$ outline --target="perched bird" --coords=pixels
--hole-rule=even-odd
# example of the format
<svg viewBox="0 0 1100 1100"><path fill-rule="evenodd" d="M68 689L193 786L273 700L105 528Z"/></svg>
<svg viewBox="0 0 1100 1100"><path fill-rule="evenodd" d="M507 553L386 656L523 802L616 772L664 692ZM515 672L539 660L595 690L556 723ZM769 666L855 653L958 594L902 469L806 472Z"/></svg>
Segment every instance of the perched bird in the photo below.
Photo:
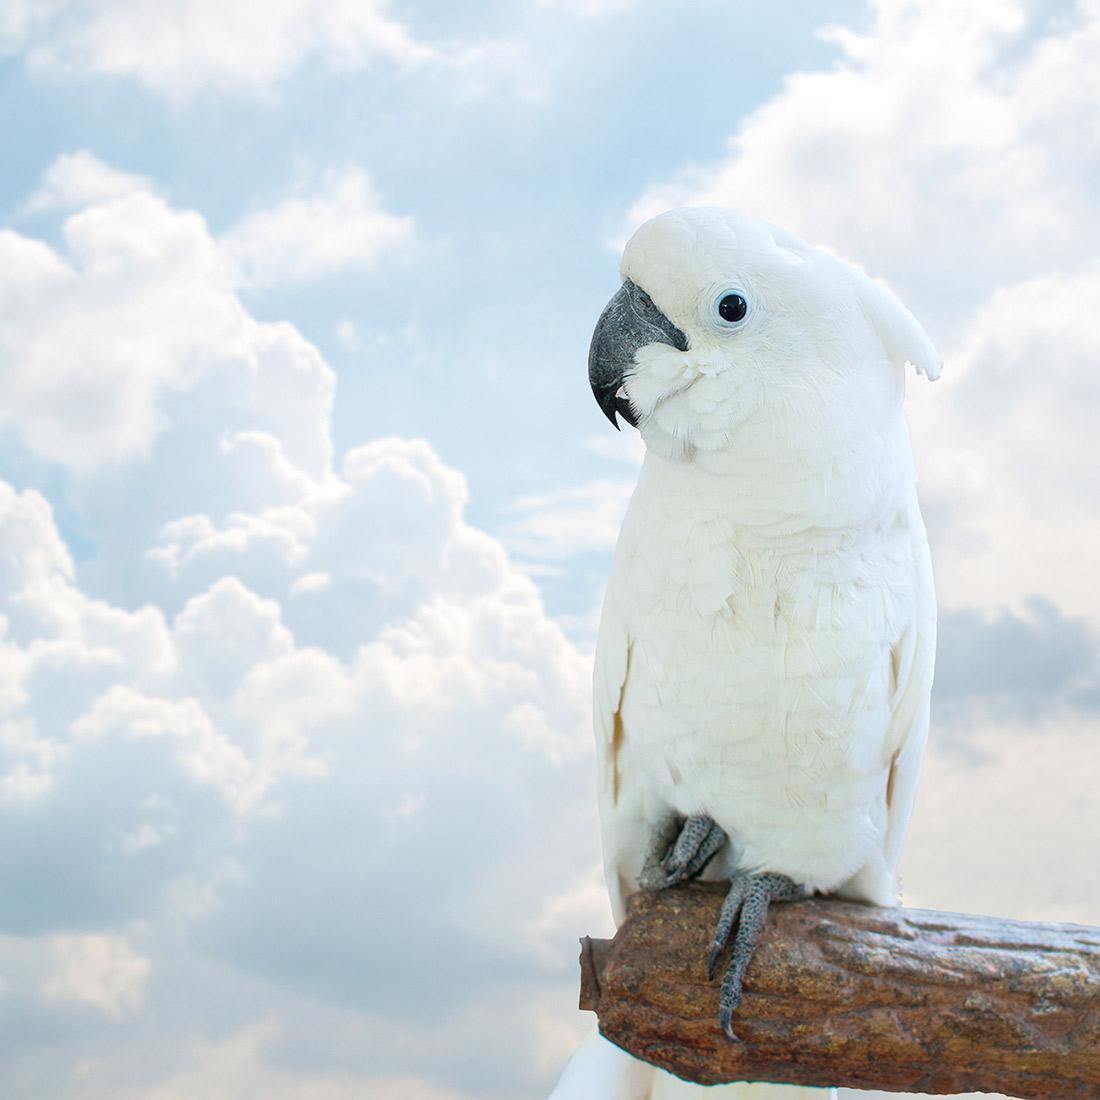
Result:
<svg viewBox="0 0 1100 1100"><path fill-rule="evenodd" d="M862 271L776 227L725 209L685 207L642 224L624 249L621 286L597 322L589 358L590 386L607 417L639 428L646 455L619 537L597 637L594 701L605 872L616 922L622 922L626 898L637 889L659 889L695 876L731 882L705 967L716 977L715 1011L733 1042L743 980L770 903L826 892L889 906L897 903L896 869L927 735L935 640L935 603L929 553L903 405L906 366L934 380L942 365L926 333L892 293ZM553 1100L646 1100L698 1091L593 1038L567 1068ZM821 1097L821 1091L743 1084L705 1091L709 1097Z"/></svg>

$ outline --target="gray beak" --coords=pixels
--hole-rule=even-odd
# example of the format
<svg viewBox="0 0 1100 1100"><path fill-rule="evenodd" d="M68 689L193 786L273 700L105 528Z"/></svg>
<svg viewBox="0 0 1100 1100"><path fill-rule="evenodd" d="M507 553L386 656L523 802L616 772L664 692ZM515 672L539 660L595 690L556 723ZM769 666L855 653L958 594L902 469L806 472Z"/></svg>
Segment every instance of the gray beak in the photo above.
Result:
<svg viewBox="0 0 1100 1100"><path fill-rule="evenodd" d="M635 352L647 344L666 343L681 351L687 351L687 338L654 304L647 293L628 279L606 306L595 327L589 351L589 377L592 390L598 404L613 425L618 429L616 413L632 426L637 427L637 420L625 395L620 392L626 372L633 363Z"/></svg>

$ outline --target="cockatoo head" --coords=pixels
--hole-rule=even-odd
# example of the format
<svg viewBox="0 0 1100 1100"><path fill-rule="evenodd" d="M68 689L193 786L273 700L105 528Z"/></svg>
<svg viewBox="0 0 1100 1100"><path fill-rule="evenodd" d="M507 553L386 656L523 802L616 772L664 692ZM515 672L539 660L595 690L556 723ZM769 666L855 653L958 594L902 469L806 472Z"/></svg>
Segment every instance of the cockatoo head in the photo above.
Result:
<svg viewBox="0 0 1100 1100"><path fill-rule="evenodd" d="M858 269L770 225L725 209L701 207L672 210L642 224L626 245L620 270L624 283L601 315L593 336L589 359L590 380L596 399L614 425L617 414L640 429L648 446L671 456L738 449L745 440L805 439L813 432L842 437L848 431L873 430L876 419L896 415L904 392L904 367L908 363L932 379L939 375L940 359L916 320L887 289Z"/></svg>

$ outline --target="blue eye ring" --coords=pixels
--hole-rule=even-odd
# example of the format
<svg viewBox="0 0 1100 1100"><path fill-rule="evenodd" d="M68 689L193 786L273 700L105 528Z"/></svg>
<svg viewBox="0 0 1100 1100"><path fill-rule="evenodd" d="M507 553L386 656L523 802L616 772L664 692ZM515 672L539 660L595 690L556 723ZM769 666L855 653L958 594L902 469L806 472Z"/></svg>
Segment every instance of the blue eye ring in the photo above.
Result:
<svg viewBox="0 0 1100 1100"><path fill-rule="evenodd" d="M716 336L729 335L739 332L754 323L755 318L763 303L755 292L743 280L716 281L706 288L700 298L699 306L701 323Z"/></svg>

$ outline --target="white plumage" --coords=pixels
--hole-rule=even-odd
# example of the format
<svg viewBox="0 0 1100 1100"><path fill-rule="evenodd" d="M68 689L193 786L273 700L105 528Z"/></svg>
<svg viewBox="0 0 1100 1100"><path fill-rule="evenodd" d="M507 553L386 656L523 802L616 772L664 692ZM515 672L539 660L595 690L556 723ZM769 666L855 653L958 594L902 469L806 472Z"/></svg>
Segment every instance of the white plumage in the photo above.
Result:
<svg viewBox="0 0 1100 1100"><path fill-rule="evenodd" d="M735 871L776 871L807 887L888 905L897 901L896 867L927 733L935 638L935 593L903 406L906 364L934 379L940 361L922 328L893 295L863 272L770 226L725 210L694 208L669 212L644 224L627 244L620 270L687 339L688 351L655 342L638 349L623 382L648 451L617 544L597 644L594 703L605 869L616 921L621 921L656 829L670 812L713 817L730 839L703 877L725 878ZM570 1072L583 1078L584 1057L619 1063L617 1091L568 1091L568 1073L554 1098L637 1100L692 1089L598 1044L584 1048ZM748 314L733 325L717 314L716 303L732 292L744 298ZM706 1094L795 1098L799 1090L736 1086Z"/></svg>

